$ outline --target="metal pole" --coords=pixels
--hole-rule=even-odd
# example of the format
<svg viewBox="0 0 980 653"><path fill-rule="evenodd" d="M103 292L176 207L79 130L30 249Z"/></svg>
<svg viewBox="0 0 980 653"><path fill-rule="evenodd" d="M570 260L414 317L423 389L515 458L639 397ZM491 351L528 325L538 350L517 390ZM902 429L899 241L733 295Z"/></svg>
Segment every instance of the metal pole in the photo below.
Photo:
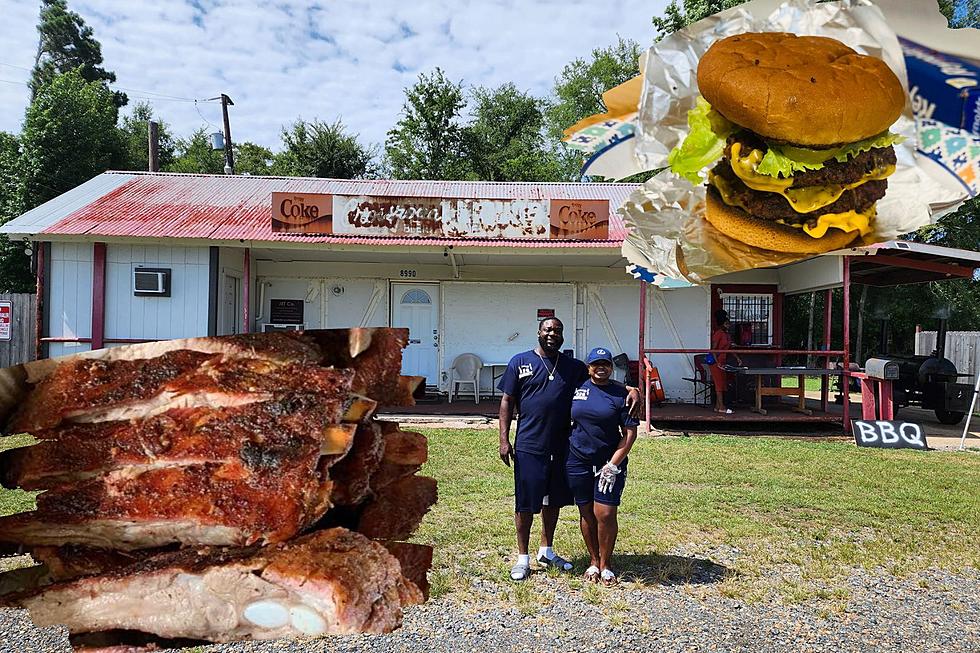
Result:
<svg viewBox="0 0 980 653"><path fill-rule="evenodd" d="M36 269L36 292L35 321L34 327L35 335L35 360L40 360L43 356L43 327L44 321L43 317L46 307L44 302L45 292L45 285L47 281L45 278L45 243L41 242L35 243Z"/></svg>
<svg viewBox="0 0 980 653"><path fill-rule="evenodd" d="M251 264L250 248L244 249L243 274L243 317L244 321L243 328L243 333L251 333L250 298Z"/></svg>
<svg viewBox="0 0 980 653"><path fill-rule="evenodd" d="M848 256L844 256L842 261L843 271L843 305L842 309L843 315L843 372L842 376L843 386L842 406L843 410L843 429L845 435L849 434L851 429L849 410L850 396L849 375L850 353L849 349L850 345L850 260Z"/></svg>
<svg viewBox="0 0 980 653"><path fill-rule="evenodd" d="M159 172L159 127L157 121L148 121L148 168L149 172Z"/></svg>
<svg viewBox="0 0 980 653"><path fill-rule="evenodd" d="M646 355L644 351L645 347L646 298L647 291L647 287L644 281L640 279L639 284L640 291L639 306L639 353L637 361L638 365L637 369L638 375L642 374L645 392L644 408L645 424L646 432L649 433L651 425L650 408L650 390L649 375L647 371L645 363Z"/></svg>
<svg viewBox="0 0 980 653"><path fill-rule="evenodd" d="M978 393L980 393L980 371L978 371L977 376L969 411L967 414L966 421L959 446L959 450L963 450L965 445L965 441L976 405Z"/></svg>
<svg viewBox="0 0 980 653"><path fill-rule="evenodd" d="M234 174L234 166L233 147L228 112L228 105L234 105L232 100L225 94L221 94L221 98L223 118L223 122L225 146L224 150L225 158L225 163L224 170L225 174Z"/></svg>

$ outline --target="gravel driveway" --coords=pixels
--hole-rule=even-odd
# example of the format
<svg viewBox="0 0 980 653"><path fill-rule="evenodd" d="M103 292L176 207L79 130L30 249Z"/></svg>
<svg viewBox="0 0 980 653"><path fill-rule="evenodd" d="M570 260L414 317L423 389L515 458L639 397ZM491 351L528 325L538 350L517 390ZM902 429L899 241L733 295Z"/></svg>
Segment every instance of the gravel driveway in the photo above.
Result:
<svg viewBox="0 0 980 653"><path fill-rule="evenodd" d="M392 635L338 637L319 640L236 643L204 648L208 652L270 653L275 652L459 651L469 653L487 650L522 652L607 650L630 651L933 651L975 653L980 650L980 573L970 568L960 575L932 570L903 579L854 569L847 582L850 595L843 610L829 609L827 600L791 605L767 602L747 604L723 596L709 583L636 585L628 582L610 590L594 591L542 573L535 574L522 591L533 599L520 610L513 601L513 585L476 579L468 592L449 594L407 611L404 627ZM0 651L14 653L70 651L60 629L34 629L23 611L0 610Z"/></svg>

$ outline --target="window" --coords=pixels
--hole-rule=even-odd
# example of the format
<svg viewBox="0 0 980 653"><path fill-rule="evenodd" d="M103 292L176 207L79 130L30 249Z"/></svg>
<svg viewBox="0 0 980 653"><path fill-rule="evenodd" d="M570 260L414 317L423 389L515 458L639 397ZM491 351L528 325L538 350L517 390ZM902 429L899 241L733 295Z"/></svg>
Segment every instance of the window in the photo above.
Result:
<svg viewBox="0 0 980 653"><path fill-rule="evenodd" d="M722 308L728 312L732 326L732 336L739 345L770 345L773 341L773 294L731 294L727 293L722 296Z"/></svg>
<svg viewBox="0 0 980 653"><path fill-rule="evenodd" d="M417 289L413 289L404 294L401 300L401 304L430 304L431 302L429 295L425 291Z"/></svg>

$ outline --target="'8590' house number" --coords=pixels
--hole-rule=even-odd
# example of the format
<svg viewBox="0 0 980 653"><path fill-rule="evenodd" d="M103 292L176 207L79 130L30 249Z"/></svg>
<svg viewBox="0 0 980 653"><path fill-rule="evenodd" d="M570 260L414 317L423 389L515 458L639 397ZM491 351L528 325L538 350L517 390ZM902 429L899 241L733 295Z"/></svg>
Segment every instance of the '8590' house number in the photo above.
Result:
<svg viewBox="0 0 980 653"><path fill-rule="evenodd" d="M417 271L410 269L400 269L400 278L417 278Z"/></svg>

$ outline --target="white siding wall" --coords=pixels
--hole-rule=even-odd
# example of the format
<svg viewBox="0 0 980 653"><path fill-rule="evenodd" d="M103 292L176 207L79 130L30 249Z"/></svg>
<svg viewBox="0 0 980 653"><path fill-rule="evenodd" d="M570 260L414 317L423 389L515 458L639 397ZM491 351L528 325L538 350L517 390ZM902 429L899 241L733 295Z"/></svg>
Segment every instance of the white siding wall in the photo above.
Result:
<svg viewBox="0 0 980 653"><path fill-rule="evenodd" d="M447 376L456 355L473 352L486 362L507 362L514 354L533 348L537 343L537 308L551 308L566 326L566 339L563 349L575 349L574 336L575 286L570 283L506 283L484 282L443 282L442 287L442 323L441 370ZM481 382L484 392L491 388L490 370L484 370ZM439 387L448 387L445 381L440 380Z"/></svg>
<svg viewBox="0 0 980 653"><path fill-rule="evenodd" d="M208 319L209 255L208 247L179 247L109 244L107 248L106 277L105 338L150 339L168 339L207 335ZM136 266L171 268L171 297L137 297L132 294L132 272Z"/></svg>
<svg viewBox="0 0 980 653"><path fill-rule="evenodd" d="M332 278L324 279L300 278L258 277L255 283L262 284L260 313L257 322L257 330L261 330L263 324L270 323L272 299L299 299L305 301L304 316L306 328L339 328L355 326L386 326L388 322L388 279L364 279ZM376 291L378 295L369 314L365 315Z"/></svg>
<svg viewBox="0 0 980 653"><path fill-rule="evenodd" d="M579 349L579 355L583 357L593 348L599 346L608 347L615 355L626 353L632 361L638 357L639 305L639 286L637 282L617 284L581 284L586 312L584 321L585 331L584 342ZM624 378L617 370L617 378Z"/></svg>
<svg viewBox="0 0 980 653"><path fill-rule="evenodd" d="M662 291L654 287L648 288L646 330L645 339L647 348L707 348L710 344L710 290L706 287L695 287ZM693 401L693 385L682 378L693 376L693 355L678 354L651 355L651 363L658 368L668 402Z"/></svg>
<svg viewBox="0 0 980 653"><path fill-rule="evenodd" d="M91 338L92 312L93 245L89 243L55 243L51 247L51 258L50 277L47 281L50 291L49 304L45 309L49 314L48 337ZM49 343L48 356L55 357L90 350L90 344L68 343Z"/></svg>

